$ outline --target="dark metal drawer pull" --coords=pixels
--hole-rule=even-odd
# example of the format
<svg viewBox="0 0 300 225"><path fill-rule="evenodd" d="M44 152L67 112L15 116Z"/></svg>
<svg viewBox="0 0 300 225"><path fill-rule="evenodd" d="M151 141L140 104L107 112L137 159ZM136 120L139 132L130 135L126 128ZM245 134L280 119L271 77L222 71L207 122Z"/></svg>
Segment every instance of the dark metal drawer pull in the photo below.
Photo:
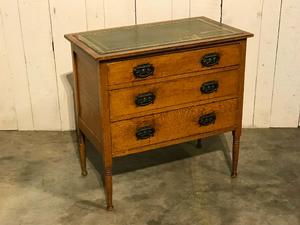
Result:
<svg viewBox="0 0 300 225"><path fill-rule="evenodd" d="M204 55L202 58L201 62L202 66L207 67L215 66L215 65L219 64L220 58L220 54L218 53L211 53Z"/></svg>
<svg viewBox="0 0 300 225"><path fill-rule="evenodd" d="M200 89L202 94L209 94L217 91L219 86L218 81L212 80L214 81L209 81L202 84Z"/></svg>
<svg viewBox="0 0 300 225"><path fill-rule="evenodd" d="M149 93L145 93L137 95L135 99L135 104L138 106L146 106L150 104L154 103L155 97L155 95L151 92L147 92Z"/></svg>
<svg viewBox="0 0 300 225"><path fill-rule="evenodd" d="M153 136L154 136L155 130L153 127L149 126L145 126L145 127L138 128L136 132L136 138L139 140L141 140L149 138Z"/></svg>
<svg viewBox="0 0 300 225"><path fill-rule="evenodd" d="M207 126L215 123L216 119L216 113L214 112L211 113L203 115L199 118L199 122L198 120L200 126Z"/></svg>
<svg viewBox="0 0 300 225"><path fill-rule="evenodd" d="M146 78L154 74L154 66L152 64L146 63L148 64L142 64L135 67L134 66L133 73L136 79L137 78Z"/></svg>

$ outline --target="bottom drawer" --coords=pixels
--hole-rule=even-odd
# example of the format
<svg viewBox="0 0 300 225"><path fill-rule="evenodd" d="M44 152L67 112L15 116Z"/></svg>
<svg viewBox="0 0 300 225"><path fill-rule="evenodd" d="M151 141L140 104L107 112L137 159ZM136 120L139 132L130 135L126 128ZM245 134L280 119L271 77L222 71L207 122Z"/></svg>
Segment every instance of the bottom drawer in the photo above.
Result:
<svg viewBox="0 0 300 225"><path fill-rule="evenodd" d="M231 99L229 100L202 105L185 108L161 113L117 122L111 124L112 144L112 152L115 153L122 152L143 146L159 143L184 137L192 136L198 134L235 126L237 107L237 99Z"/></svg>

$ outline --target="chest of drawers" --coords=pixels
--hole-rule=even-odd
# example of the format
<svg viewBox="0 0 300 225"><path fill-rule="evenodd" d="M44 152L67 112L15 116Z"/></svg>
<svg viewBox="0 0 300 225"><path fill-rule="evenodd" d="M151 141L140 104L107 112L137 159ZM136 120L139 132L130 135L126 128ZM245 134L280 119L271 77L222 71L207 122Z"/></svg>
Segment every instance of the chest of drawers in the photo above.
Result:
<svg viewBox="0 0 300 225"><path fill-rule="evenodd" d="M64 36L71 42L73 61L73 71L75 83L76 117L82 175L87 175L86 164L85 139L88 138L102 155L104 168L104 184L108 211L112 209L112 162L113 158L166 146L203 138L225 132L232 131L233 135L232 166L232 177L236 177L239 151L239 143L241 132L246 41L252 34L211 20L204 17L194 18L108 29L72 34Z"/></svg>

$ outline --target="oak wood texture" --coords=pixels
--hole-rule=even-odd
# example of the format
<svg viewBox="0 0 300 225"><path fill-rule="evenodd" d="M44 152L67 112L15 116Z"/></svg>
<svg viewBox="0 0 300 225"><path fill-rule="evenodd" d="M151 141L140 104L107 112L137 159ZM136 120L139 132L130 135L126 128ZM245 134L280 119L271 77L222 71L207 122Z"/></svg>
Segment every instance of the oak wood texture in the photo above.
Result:
<svg viewBox="0 0 300 225"><path fill-rule="evenodd" d="M232 142L232 170L231 177L233 178L237 177L237 170L239 154L240 140L240 132L238 132L235 130L233 131L232 132L233 139Z"/></svg>
<svg viewBox="0 0 300 225"><path fill-rule="evenodd" d="M246 43L246 38L252 35L202 17L201 21L210 25L210 30L224 28L235 33L230 35L216 35L209 38L198 37L192 41L177 42L170 45L163 44L153 47L133 48L115 52L100 53L77 38L78 34L65 35L67 39L71 41L75 87L76 122L79 140L79 152L82 175L87 175L86 166L85 140L89 139L102 155L104 169L103 173L107 210L113 210L113 200L112 175L113 157L118 157L193 140L199 140L209 136L231 131L233 135L233 150L232 177L237 176L237 169L239 150L239 141L241 134ZM151 77L139 80L132 74L135 67L149 62L153 66L155 71ZM137 107L136 96L150 92L156 96L152 104ZM217 53L221 60L215 61L214 66L204 66L201 61L205 55ZM210 93L204 93L202 87L207 82L217 83L217 87ZM113 30L117 34L122 35L122 28ZM193 18L188 22L197 29L197 23L193 24ZM199 26L201 32L205 33L205 27ZM153 27L162 25L162 23L153 23ZM138 26L126 29L139 30ZM113 35L111 39L117 39Z"/></svg>
<svg viewBox="0 0 300 225"><path fill-rule="evenodd" d="M141 146L152 145L160 142L164 142L175 139L216 130L223 129L230 127L234 127L236 123L237 100L235 99L218 102L203 105L185 108L167 112L136 118L129 120L125 120L118 122L112 123L111 127L112 145L112 154L117 156L118 152L127 151L131 149L137 148ZM144 140L137 140L136 135L137 128L148 126L150 126L155 128L154 136ZM199 117L212 112L216 112L216 119L215 123L205 126L199 126Z"/></svg>
<svg viewBox="0 0 300 225"><path fill-rule="evenodd" d="M99 124L100 124L99 107L99 103L98 92L99 88L98 75L97 77L98 71L98 64L93 60L87 57L77 57L77 72L81 75L77 77L78 88L78 92L81 94L78 96L79 104L79 117L82 119L92 132L94 132L97 137L99 137L100 141L102 140L100 133L101 131Z"/></svg>
<svg viewBox="0 0 300 225"><path fill-rule="evenodd" d="M79 155L81 168L82 174L81 172L82 176L86 176L87 175L86 164L86 151L85 147L86 149L85 137L80 131L79 133L79 137L78 135L79 143Z"/></svg>
<svg viewBox="0 0 300 225"><path fill-rule="evenodd" d="M122 83L143 82L141 81L152 79L173 75L194 72L198 72L207 70L220 68L228 66L239 65L240 63L240 46L237 42L237 44L202 49L171 54L166 54L162 56L146 57L131 60L115 62L107 64L109 73L109 85L114 85ZM153 75L143 79L137 79L132 75L133 71L133 68L139 65L145 64L147 63L153 65L154 69L154 73ZM217 52L220 56L220 61L217 65L209 67L205 67L201 65L201 60L205 55ZM180 67L176 66L180 63ZM122 76L118 75L122 73Z"/></svg>
<svg viewBox="0 0 300 225"><path fill-rule="evenodd" d="M157 109L180 104L188 103L222 97L230 98L238 96L239 76L239 70L231 70L210 74L196 75L192 77L185 78L185 77L167 82L161 82L148 85L137 86L130 88L126 88L110 91L110 115L112 120L125 119L137 113L145 112L143 113L146 114L152 113ZM135 99L138 95L150 92L155 95L155 99L153 103L145 106L136 106ZM201 86L210 81L214 81L218 82L218 86L217 91L210 93L201 93Z"/></svg>

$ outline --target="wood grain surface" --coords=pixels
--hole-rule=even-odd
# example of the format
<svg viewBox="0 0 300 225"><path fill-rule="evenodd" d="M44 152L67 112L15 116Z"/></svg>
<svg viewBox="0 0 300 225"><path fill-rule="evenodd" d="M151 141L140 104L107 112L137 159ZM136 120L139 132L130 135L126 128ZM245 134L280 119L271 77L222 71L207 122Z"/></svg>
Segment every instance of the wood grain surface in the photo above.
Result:
<svg viewBox="0 0 300 225"><path fill-rule="evenodd" d="M114 85L122 83L139 82L152 79L173 75L213 69L236 65L240 64L240 46L237 42L236 44L209 48L196 50L197 51L189 51L163 55L151 57L146 57L124 61L115 62L107 64L109 73L109 85ZM154 65L154 74L144 79L136 79L133 74L133 70L135 66L142 65L148 63ZM220 54L220 61L217 65L210 67L205 67L201 65L201 59L206 55L211 53L216 53ZM180 64L180 67L176 66Z"/></svg>
<svg viewBox="0 0 300 225"><path fill-rule="evenodd" d="M98 63L90 57L85 53L81 51L76 51L76 63L77 71L78 99L79 109L78 116L95 135L101 140L100 116L99 105L99 99L98 95L99 87Z"/></svg>
<svg viewBox="0 0 300 225"><path fill-rule="evenodd" d="M158 109L170 106L184 104L184 103L195 102L222 97L232 98L238 96L239 78L239 70L232 70L209 74L197 75L192 77L177 79L169 81L161 82L149 85L145 85L121 89L110 91L110 115L112 120L126 119L126 115L128 115L145 112L149 114ZM145 106L136 106L135 100L139 94L150 93L156 96L153 103ZM200 89L204 83L214 81L218 82L218 88L216 92L206 94L201 92Z"/></svg>
<svg viewBox="0 0 300 225"><path fill-rule="evenodd" d="M161 53L147 54L147 50L142 56L133 50L134 57L118 58L120 53L115 53L110 60L104 61L94 56L93 49L72 40L73 36L67 36L72 43L73 65L75 82L76 112L76 118L79 137L79 149L82 175L86 175L86 159L85 138L89 139L101 154L103 162L103 176L106 201L108 210L113 210L112 191L112 175L113 157L117 157L149 150L156 148L203 138L231 130L233 134L233 153L232 176L237 177L237 170L242 122L243 92L246 46L246 38L241 36L239 40L228 42L224 38L223 43L216 44L213 40L205 46L191 47L184 42L179 50L173 46L172 50ZM133 72L138 65L147 64L151 75L147 78L137 79L138 74ZM207 63L202 62L205 57ZM151 104L146 104L149 99Z"/></svg>
<svg viewBox="0 0 300 225"><path fill-rule="evenodd" d="M149 145L172 140L177 138L186 137L215 130L222 129L229 127L232 127L236 124L237 100L233 99L227 101L212 103L212 104L197 106L151 115L123 121L117 122L111 124L112 146L112 150L113 154L117 154L120 152L125 151L142 146ZM151 126L155 128L154 136L144 140L137 140L136 135L137 128L145 127L143 126ZM201 116L215 111L217 119L214 124L206 126L199 126L198 121Z"/></svg>

